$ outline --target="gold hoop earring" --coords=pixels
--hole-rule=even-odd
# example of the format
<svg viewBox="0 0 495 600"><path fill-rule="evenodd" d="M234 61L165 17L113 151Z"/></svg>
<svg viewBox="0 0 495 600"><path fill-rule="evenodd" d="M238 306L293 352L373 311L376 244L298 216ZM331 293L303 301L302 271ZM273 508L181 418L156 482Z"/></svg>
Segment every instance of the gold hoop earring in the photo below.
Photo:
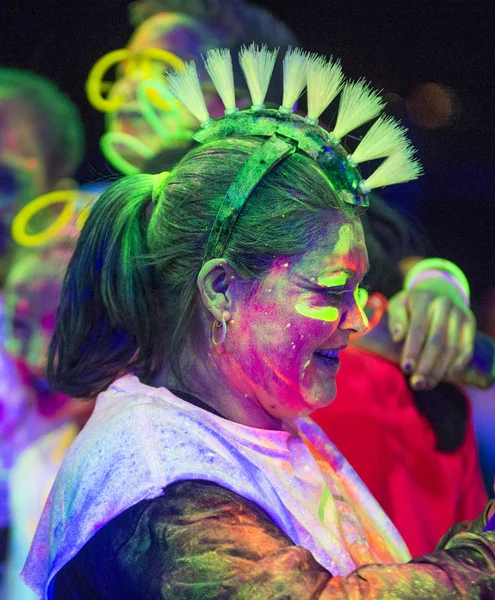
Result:
<svg viewBox="0 0 495 600"><path fill-rule="evenodd" d="M224 342L226 338L227 332L227 325L225 320L226 319L222 317L221 323L216 320L212 323L211 338L212 344L216 347L221 346ZM215 339L215 330L222 327L222 333L220 339L218 340Z"/></svg>

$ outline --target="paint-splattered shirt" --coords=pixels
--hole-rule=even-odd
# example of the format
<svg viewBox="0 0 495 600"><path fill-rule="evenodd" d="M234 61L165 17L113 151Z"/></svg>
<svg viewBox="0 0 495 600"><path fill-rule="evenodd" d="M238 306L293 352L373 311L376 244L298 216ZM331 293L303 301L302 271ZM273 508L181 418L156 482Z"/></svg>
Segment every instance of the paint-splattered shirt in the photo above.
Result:
<svg viewBox="0 0 495 600"><path fill-rule="evenodd" d="M162 600L251 599L296 600L364 599L473 599L495 597L495 532L479 535L485 518L457 526L440 542L438 551L401 565L370 565L359 568L347 576L334 577L316 561L310 552L292 542L257 505L218 485L206 482L192 481L172 484L160 498L142 501L117 517L100 530L55 578L53 600L129 600L139 598Z"/></svg>

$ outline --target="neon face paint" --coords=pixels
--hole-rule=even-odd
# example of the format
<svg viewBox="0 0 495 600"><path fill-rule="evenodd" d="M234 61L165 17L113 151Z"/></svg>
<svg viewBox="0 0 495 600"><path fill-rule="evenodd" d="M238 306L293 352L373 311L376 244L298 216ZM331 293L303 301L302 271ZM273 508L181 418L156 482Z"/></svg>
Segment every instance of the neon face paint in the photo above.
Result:
<svg viewBox="0 0 495 600"><path fill-rule="evenodd" d="M339 311L337 308L329 306L330 307L311 307L301 303L295 305L295 309L300 315L305 316L312 319L315 319L327 322L333 322L338 320L339 316Z"/></svg>
<svg viewBox="0 0 495 600"><path fill-rule="evenodd" d="M345 255L351 250L353 242L354 232L353 225L349 224L343 224L339 230L339 236L338 240L333 249L333 253L337 255Z"/></svg>
<svg viewBox="0 0 495 600"><path fill-rule="evenodd" d="M328 404L335 395L335 378L338 368L338 361L324 358L317 351L337 349L347 345L350 333L364 330L363 315L356 302L358 284L367 269L368 263L362 228L359 222L349 222L345 216L336 212L335 220L340 220L340 224L334 223L304 254L276 260L267 274L254 285L238 283L237 293L233 290L232 319L229 323L224 355L225 369L222 375L229 379L229 386L242 392L243 397L248 388L250 401L261 405L269 415L278 419L285 419L309 414L319 407ZM342 254L333 252L339 241Z"/></svg>
<svg viewBox="0 0 495 600"><path fill-rule="evenodd" d="M358 288L357 287L354 293L354 297L356 304L359 309L365 328L369 327L369 321L364 311L364 307L362 303L362 300L360 296L360 289Z"/></svg>
<svg viewBox="0 0 495 600"><path fill-rule="evenodd" d="M329 288L336 287L340 287L345 285L350 277L348 273L337 273L335 274L324 275L318 278L317 282L320 286Z"/></svg>

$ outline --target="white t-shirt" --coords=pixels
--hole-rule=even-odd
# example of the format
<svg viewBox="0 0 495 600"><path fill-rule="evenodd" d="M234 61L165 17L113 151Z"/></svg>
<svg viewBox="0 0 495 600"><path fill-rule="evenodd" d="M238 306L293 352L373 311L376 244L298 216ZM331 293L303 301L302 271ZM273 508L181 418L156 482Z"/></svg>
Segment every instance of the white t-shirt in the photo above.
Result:
<svg viewBox="0 0 495 600"><path fill-rule="evenodd" d="M24 580L45 600L54 577L66 565L103 525L142 500L161 496L165 487L180 480L205 480L217 483L258 504L294 543L309 550L319 563L335 575L346 575L363 564L405 562L411 559L407 547L391 522L344 458L311 419L296 419L280 431L251 428L219 417L176 397L168 389L145 386L135 376L127 375L114 382L108 390L99 395L92 416L70 447L47 502L23 574Z"/></svg>

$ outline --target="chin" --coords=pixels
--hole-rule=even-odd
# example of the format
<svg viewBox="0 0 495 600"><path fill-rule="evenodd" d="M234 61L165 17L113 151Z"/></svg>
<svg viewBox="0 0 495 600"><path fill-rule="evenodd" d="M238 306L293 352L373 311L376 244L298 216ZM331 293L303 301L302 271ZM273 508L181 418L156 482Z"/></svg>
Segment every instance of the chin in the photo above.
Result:
<svg viewBox="0 0 495 600"><path fill-rule="evenodd" d="M313 386L305 395L305 399L308 406L308 414L310 414L316 410L328 406L335 399L337 390L335 379L330 381L326 380L324 385Z"/></svg>
<svg viewBox="0 0 495 600"><path fill-rule="evenodd" d="M335 382L330 385L327 381L324 387L317 389L309 389L303 390L297 402L290 407L286 405L279 414L273 414L274 417L284 420L311 416L316 410L328 406L334 399L336 395L336 389Z"/></svg>

